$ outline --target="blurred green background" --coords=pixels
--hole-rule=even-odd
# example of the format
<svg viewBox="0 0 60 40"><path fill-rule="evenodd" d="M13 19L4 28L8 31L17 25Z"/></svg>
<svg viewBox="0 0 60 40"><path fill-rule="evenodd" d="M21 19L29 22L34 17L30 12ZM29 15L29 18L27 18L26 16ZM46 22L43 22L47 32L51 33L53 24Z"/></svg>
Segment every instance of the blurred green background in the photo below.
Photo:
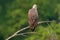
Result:
<svg viewBox="0 0 60 40"><path fill-rule="evenodd" d="M52 20L55 20L56 22L52 22L52 23L50 23L48 26L47 24L41 24L41 25L38 25L38 27L34 30L40 34L30 34L26 36L17 36L9 40L52 40L52 38L55 38L55 39L60 40L60 0L0 0L0 40L5 40L7 37L11 36L13 33L15 33L17 30L22 29L24 27L28 26L29 24L28 24L28 11L29 11L29 9L31 9L33 5L33 4L37 4L37 8L39 8L37 9L38 10L38 14L39 14L39 21L52 21ZM28 32L31 31L28 29L23 32ZM52 26L53 28L50 27ZM53 32L51 33L51 32ZM28 31L27 31L28 30ZM55 34L55 35L54 34ZM54 36L53 35L54 35ZM57 38L56 38L57 37Z"/></svg>

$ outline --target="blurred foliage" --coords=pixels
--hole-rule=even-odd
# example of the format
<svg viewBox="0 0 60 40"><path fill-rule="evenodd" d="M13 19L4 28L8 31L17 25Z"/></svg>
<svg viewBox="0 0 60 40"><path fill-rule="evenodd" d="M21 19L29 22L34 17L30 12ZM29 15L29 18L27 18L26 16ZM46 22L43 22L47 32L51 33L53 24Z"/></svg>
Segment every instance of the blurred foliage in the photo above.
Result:
<svg viewBox="0 0 60 40"><path fill-rule="evenodd" d="M49 20L52 21L53 20L57 21L57 22L50 23L50 25L46 25L46 27L42 25L38 25L38 26L35 31L38 32L39 34L33 34L33 35L30 35L26 37L23 37L23 36L18 36L11 39L11 40L51 40L52 35L51 32L55 33L57 38L58 38L58 40L60 40L60 23L59 22L60 22L60 0L0 0L0 40L3 40L8 37L11 36L13 33L22 28L28 26L28 16L27 15L28 15L28 11L29 11L29 9L31 9L32 8L33 4L37 4L37 8L38 8L38 14L39 14L39 21L49 21ZM28 31L30 31L29 29ZM27 31L27 30L24 30ZM53 26L51 27L51 26ZM58 23L57 23L58 22Z"/></svg>

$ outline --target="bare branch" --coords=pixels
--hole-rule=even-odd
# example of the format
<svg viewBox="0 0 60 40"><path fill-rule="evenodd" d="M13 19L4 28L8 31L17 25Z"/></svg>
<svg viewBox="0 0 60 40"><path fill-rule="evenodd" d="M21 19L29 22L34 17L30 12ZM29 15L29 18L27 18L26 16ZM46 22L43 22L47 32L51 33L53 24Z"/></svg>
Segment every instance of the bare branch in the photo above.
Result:
<svg viewBox="0 0 60 40"><path fill-rule="evenodd" d="M35 32L30 32L19 34L18 33L29 28L31 26L28 26L19 30L9 37L4 40L8 40L14 37L15 36L19 35L28 34L37 33ZM38 24L45 23L52 22L54 21L41 21L43 22L38 22Z"/></svg>
<svg viewBox="0 0 60 40"><path fill-rule="evenodd" d="M46 23L53 22L55 21L40 21L42 22L38 22L38 24Z"/></svg>
<svg viewBox="0 0 60 40"><path fill-rule="evenodd" d="M39 34L36 32L27 32L25 33L15 34L18 35L26 36L26 34Z"/></svg>
<svg viewBox="0 0 60 40"><path fill-rule="evenodd" d="M36 32L25 32L27 33L21 33L17 35L24 34L39 34Z"/></svg>
<svg viewBox="0 0 60 40"><path fill-rule="evenodd" d="M25 36L26 38L27 35L20 33L15 35L16 36Z"/></svg>

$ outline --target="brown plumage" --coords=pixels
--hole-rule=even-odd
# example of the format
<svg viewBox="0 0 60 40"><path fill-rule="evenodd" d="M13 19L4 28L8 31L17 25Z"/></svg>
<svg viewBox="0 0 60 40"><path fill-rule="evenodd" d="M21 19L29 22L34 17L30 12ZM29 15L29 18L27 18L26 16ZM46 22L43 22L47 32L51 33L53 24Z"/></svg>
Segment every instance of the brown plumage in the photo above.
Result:
<svg viewBox="0 0 60 40"><path fill-rule="evenodd" d="M28 20L29 18L28 22L29 21L30 28L33 32L36 26L38 21L38 17L37 6L35 3L32 8L32 9L29 10L28 15Z"/></svg>

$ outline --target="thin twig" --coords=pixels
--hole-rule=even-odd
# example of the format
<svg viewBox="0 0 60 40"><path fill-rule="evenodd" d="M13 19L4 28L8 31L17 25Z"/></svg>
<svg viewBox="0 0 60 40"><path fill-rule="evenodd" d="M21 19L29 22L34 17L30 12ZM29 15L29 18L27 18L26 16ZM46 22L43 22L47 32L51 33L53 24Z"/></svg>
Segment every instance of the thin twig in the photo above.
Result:
<svg viewBox="0 0 60 40"><path fill-rule="evenodd" d="M18 35L26 36L26 34L39 34L36 32L27 32L25 33L15 34Z"/></svg>
<svg viewBox="0 0 60 40"><path fill-rule="evenodd" d="M28 26L19 30L9 37L4 40L9 40L10 39L17 35L18 33L24 30L29 28L31 26ZM38 22L38 24L50 22L54 22L52 21L41 21L43 22ZM31 33L30 31L29 33ZM26 34L26 33L25 32L25 34ZM27 34L28 34L28 33L27 32ZM20 35L20 34L19 33L19 35Z"/></svg>
<svg viewBox="0 0 60 40"><path fill-rule="evenodd" d="M27 33L22 33L16 35L25 34L39 34L36 32L25 32Z"/></svg>
<svg viewBox="0 0 60 40"><path fill-rule="evenodd" d="M11 36L6 39L7 40L8 40L17 35L17 33L18 33L30 27L28 26L24 28L20 30L19 30L16 32Z"/></svg>

